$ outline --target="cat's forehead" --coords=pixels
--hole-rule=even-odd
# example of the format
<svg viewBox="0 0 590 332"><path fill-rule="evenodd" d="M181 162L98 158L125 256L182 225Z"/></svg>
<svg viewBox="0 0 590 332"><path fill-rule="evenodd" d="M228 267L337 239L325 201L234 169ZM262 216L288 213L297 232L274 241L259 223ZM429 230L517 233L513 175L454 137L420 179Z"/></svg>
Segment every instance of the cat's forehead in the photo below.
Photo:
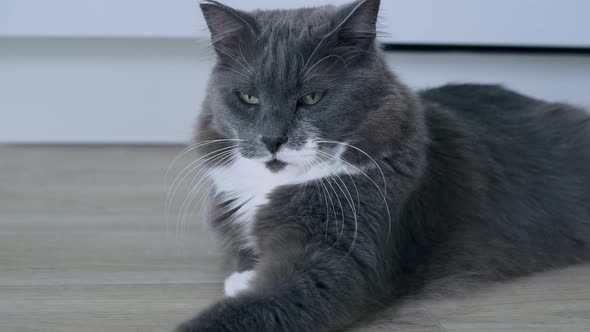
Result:
<svg viewBox="0 0 590 332"><path fill-rule="evenodd" d="M254 61L257 71L258 78L270 86L284 86L288 82L295 83L297 78L301 75L306 63L318 42L333 29L335 7L321 7L319 8L309 8L294 10L257 11L253 15L259 28L255 47L253 52L255 57Z"/></svg>
<svg viewBox="0 0 590 332"><path fill-rule="evenodd" d="M285 10L275 10L257 11L252 14L257 24L259 31L258 37L269 42L281 40L296 43L309 38L315 38L319 34L323 34L328 33L333 25L334 16L336 12L336 7L330 6L308 8Z"/></svg>

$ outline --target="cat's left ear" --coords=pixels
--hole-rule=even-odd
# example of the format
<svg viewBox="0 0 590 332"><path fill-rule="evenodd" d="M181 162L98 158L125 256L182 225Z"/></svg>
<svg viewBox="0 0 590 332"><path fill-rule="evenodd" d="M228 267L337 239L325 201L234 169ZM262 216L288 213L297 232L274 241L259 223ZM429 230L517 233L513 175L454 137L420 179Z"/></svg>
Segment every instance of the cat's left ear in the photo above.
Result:
<svg viewBox="0 0 590 332"><path fill-rule="evenodd" d="M331 36L338 45L342 46L358 48L365 50L371 48L377 36L376 27L380 4L380 0L360 0L342 8L339 22Z"/></svg>
<svg viewBox="0 0 590 332"><path fill-rule="evenodd" d="M230 56L238 51L241 43L247 42L256 32L256 27L254 19L248 14L224 5L216 1L209 0L200 4L200 6L211 34L212 43L216 51L221 57Z"/></svg>

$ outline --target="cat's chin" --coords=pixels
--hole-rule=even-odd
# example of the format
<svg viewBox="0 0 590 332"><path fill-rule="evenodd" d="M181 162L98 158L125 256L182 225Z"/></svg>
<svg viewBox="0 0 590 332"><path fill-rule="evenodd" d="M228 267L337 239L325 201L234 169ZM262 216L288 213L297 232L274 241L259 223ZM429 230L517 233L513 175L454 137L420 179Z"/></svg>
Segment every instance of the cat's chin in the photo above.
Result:
<svg viewBox="0 0 590 332"><path fill-rule="evenodd" d="M266 162L265 161L265 165L271 172L276 173L286 168L287 164L286 162L274 158L270 160Z"/></svg>

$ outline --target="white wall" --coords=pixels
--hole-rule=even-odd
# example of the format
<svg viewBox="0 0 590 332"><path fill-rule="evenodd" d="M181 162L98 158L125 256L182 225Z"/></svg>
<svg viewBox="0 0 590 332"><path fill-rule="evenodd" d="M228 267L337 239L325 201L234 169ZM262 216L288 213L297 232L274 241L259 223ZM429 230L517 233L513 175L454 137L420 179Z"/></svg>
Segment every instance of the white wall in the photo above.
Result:
<svg viewBox="0 0 590 332"><path fill-rule="evenodd" d="M205 40L181 39L59 39L0 38L0 142L59 143L101 142L120 143L168 143L185 142L190 139L193 121L198 111L213 58ZM590 56L542 55L502 55L447 53L420 53L398 52L387 55L392 66L407 83L414 87L427 87L449 82L480 82L503 83L529 94L552 100L562 100L590 106Z"/></svg>
<svg viewBox="0 0 590 332"><path fill-rule="evenodd" d="M196 0L0 0L0 142L53 143L173 143L189 141L213 59L211 51L207 48L207 32ZM587 18L590 7L588 0L399 0L383 0L379 24L383 41L410 44L463 44L537 46L590 47L590 22ZM499 55L444 53L404 53L387 54L390 62L403 79L413 87L433 86L451 81L494 82L503 83L538 97L590 105L590 56ZM257 8L285 8L326 4L342 4L350 0L221 0L226 4L247 10Z"/></svg>
<svg viewBox="0 0 590 332"><path fill-rule="evenodd" d="M382 0L379 24L382 40L389 42L432 44L477 44L580 47L590 47L590 21L587 16L590 11L590 1L585 0ZM203 37L207 34L204 22L198 6L199 0L0 0L0 37L63 37L190 38ZM225 4L247 10L259 8L287 8L348 3L353 0L220 0Z"/></svg>
<svg viewBox="0 0 590 332"><path fill-rule="evenodd" d="M161 143L185 141L190 137L192 119L197 112L212 61L206 50L199 48L196 41L123 39L112 40L32 39L0 39L0 142L116 142Z"/></svg>

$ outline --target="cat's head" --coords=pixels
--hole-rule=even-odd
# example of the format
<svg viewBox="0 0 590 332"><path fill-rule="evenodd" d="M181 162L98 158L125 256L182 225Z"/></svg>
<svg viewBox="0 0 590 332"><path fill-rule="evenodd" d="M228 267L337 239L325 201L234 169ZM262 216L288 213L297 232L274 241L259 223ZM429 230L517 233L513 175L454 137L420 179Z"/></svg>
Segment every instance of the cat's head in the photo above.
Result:
<svg viewBox="0 0 590 332"><path fill-rule="evenodd" d="M207 97L204 103L205 125L201 125L204 132L216 134L201 135L203 139L233 139L242 157L262 162L272 171L280 171L287 165L309 165L319 158L339 157L347 145L329 142L349 143L360 137L392 135L379 132L389 119L379 118L378 111L395 88L375 42L379 0L363 0L339 7L333 6L287 10L244 12L213 1L202 2L201 7L211 34L212 44L217 54L217 63L212 72Z"/></svg>

